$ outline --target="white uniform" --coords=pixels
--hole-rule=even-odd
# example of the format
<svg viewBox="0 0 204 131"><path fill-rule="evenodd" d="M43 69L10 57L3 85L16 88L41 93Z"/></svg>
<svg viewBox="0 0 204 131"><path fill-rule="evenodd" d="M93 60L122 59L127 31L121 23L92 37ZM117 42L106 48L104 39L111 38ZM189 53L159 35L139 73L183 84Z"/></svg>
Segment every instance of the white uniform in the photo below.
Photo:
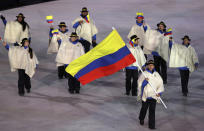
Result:
<svg viewBox="0 0 204 131"><path fill-rule="evenodd" d="M128 42L127 46L130 51L135 58L136 60L137 61L127 67L135 66L138 67L138 64L141 68L144 64L145 66L146 60L146 59L142 50L140 46L139 45L135 47L132 47Z"/></svg>
<svg viewBox="0 0 204 131"><path fill-rule="evenodd" d="M132 26L130 31L127 37L128 37L129 40L132 35L138 35L136 36L141 39L139 39L139 44L140 46L144 45L145 39L145 33L143 25L141 26L140 26L136 24ZM150 28L150 26L146 24L147 28L147 32Z"/></svg>
<svg viewBox="0 0 204 131"><path fill-rule="evenodd" d="M15 43L17 42L20 46L21 44L21 42L23 38L28 38L29 40L30 35L29 28L27 25L26 28L23 32L23 30L22 25L17 21L9 21L11 22L7 22L5 29L4 37L4 41L8 43Z"/></svg>
<svg viewBox="0 0 204 131"><path fill-rule="evenodd" d="M76 32L80 39L81 38L82 38L90 42L91 44L92 42L92 36L96 35L98 32L98 30L95 25L93 21L93 20L90 19L89 23L87 23L85 19L81 17L80 17L76 19L72 22L72 26L73 25L77 22L83 20L83 23L77 27Z"/></svg>
<svg viewBox="0 0 204 131"><path fill-rule="evenodd" d="M138 100L142 99L142 101L146 102L147 98L150 97L158 101L156 102L159 102L159 100L154 91L150 86L148 83L144 88L143 90L142 88L142 84L145 79L144 75L142 74L141 74L138 80ZM147 72L149 71L144 71L145 74L149 80L149 81L156 90L158 93L162 93L164 90L163 81L161 77L158 72L154 71L153 73Z"/></svg>
<svg viewBox="0 0 204 131"><path fill-rule="evenodd" d="M150 29L152 30L147 30L145 36L144 49L144 53L146 54L150 54L153 52L151 51L156 51L158 47L162 42L163 40L163 36L165 36L156 30Z"/></svg>
<svg viewBox="0 0 204 131"><path fill-rule="evenodd" d="M161 42L158 47L157 46L156 53L157 51L159 55L167 62L168 62L170 53L169 44L169 40L170 36L162 36L161 38Z"/></svg>
<svg viewBox="0 0 204 131"><path fill-rule="evenodd" d="M68 64L77 58L84 54L84 49L81 43L79 42L78 42L75 44L71 43L73 42L67 41L69 42L62 42L62 44L61 44L58 52L56 58L57 66L61 66L65 64Z"/></svg>
<svg viewBox="0 0 204 131"><path fill-rule="evenodd" d="M194 48L190 45L187 47L185 45L179 44L175 44L175 42L172 46L171 51L169 63L169 67L175 68L182 67L188 67L191 73L192 72L195 70L195 63L199 63L197 54Z"/></svg>
<svg viewBox="0 0 204 131"><path fill-rule="evenodd" d="M39 64L38 60L33 50L33 57L31 60L30 55L28 51L28 47L27 49L24 49L24 47L16 46L12 46L9 48L8 57L9 55L9 59L11 70L12 72L16 71L18 69L24 69L26 74L31 78L32 78L32 77L35 73L36 65Z"/></svg>
<svg viewBox="0 0 204 131"><path fill-rule="evenodd" d="M61 45L63 42L67 42L65 43L69 42L69 38L70 34L68 31L66 33L62 33L60 30L58 34L53 34L53 36L49 45L47 52L47 54L57 53L59 48L59 45L57 39L60 38L62 42Z"/></svg>

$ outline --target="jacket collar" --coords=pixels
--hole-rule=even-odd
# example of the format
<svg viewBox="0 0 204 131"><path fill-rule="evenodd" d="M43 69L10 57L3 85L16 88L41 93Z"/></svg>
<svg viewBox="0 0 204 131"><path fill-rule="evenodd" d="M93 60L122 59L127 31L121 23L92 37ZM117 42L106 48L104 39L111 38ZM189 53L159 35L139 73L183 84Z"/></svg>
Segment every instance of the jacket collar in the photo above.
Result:
<svg viewBox="0 0 204 131"><path fill-rule="evenodd" d="M151 72L149 69L146 69L146 71L152 74L156 71L155 70L154 68Z"/></svg>
<svg viewBox="0 0 204 131"><path fill-rule="evenodd" d="M69 38L69 41L73 44L77 44L79 40L73 41L72 42Z"/></svg>
<svg viewBox="0 0 204 131"><path fill-rule="evenodd" d="M63 32L59 29L60 32L64 34L68 32L70 30L66 29L65 32Z"/></svg>

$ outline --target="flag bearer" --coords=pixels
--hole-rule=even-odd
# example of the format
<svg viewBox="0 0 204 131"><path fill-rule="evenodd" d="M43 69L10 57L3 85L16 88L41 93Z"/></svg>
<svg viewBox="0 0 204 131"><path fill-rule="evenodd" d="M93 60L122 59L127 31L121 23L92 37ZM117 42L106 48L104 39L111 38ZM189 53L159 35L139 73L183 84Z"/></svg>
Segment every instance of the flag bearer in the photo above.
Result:
<svg viewBox="0 0 204 131"><path fill-rule="evenodd" d="M139 44L139 38L135 35L134 35L130 37L130 40L128 44L127 45L127 46L136 60L136 62L132 64L127 67L126 68L126 95L130 95L130 91L132 92L132 96L136 96L137 94L137 88L138 72L139 74L138 69L139 71L138 66L138 64L141 68L143 65L143 68L146 62L146 59L142 50Z"/></svg>
<svg viewBox="0 0 204 131"><path fill-rule="evenodd" d="M86 7L83 7L81 11L81 13L80 17L76 18L73 22L72 21L73 27L78 35L79 35L80 39L81 42L84 47L85 53L89 51L90 50L90 46L91 44L94 48L97 45L96 40L96 35L98 32L98 30L95 25L92 19L90 19L89 13Z"/></svg>
<svg viewBox="0 0 204 131"><path fill-rule="evenodd" d="M158 98L162 93L164 90L163 81L158 72L156 72L153 60L149 60L147 64L147 68L144 72L147 78L145 78L143 74L141 74L138 80L138 100L142 99L142 106L140 112L139 118L141 126L142 125L144 125L144 121L148 108L149 110L149 128L151 129L155 129L155 116L156 102L159 102ZM151 83L153 87L158 93L157 95L152 88L150 86L149 82Z"/></svg>

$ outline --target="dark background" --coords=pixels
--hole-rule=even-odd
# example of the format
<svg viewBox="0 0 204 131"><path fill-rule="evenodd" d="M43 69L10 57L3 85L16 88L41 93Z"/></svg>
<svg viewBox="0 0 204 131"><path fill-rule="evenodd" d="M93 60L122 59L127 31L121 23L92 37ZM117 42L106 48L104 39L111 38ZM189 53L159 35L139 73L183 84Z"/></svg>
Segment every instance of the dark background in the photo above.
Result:
<svg viewBox="0 0 204 131"><path fill-rule="evenodd" d="M44 2L55 1L53 0L0 0L0 11L3 10L14 8L22 6L35 4Z"/></svg>

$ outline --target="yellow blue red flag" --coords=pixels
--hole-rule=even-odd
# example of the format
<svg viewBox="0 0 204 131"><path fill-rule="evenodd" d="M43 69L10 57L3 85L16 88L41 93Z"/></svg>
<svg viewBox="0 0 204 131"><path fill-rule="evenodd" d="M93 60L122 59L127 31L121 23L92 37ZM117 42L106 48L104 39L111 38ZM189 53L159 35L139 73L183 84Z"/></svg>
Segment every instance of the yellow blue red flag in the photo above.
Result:
<svg viewBox="0 0 204 131"><path fill-rule="evenodd" d="M46 16L46 19L48 23L53 23L53 16Z"/></svg>
<svg viewBox="0 0 204 131"><path fill-rule="evenodd" d="M67 66L66 71L68 73L77 79L84 85L96 79L106 76L110 75L122 69L135 62L136 61L134 57L129 50L117 31L114 29L103 41L94 48L85 54L81 56L73 61Z"/></svg>

